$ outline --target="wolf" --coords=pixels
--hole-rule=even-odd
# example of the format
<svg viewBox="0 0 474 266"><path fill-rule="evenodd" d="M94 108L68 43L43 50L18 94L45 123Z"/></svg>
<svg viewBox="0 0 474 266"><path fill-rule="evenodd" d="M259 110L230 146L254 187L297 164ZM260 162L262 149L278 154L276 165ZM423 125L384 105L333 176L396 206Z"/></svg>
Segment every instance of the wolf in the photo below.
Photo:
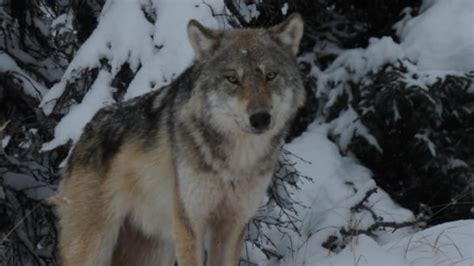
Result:
<svg viewBox="0 0 474 266"><path fill-rule="evenodd" d="M101 109L85 127L71 154L58 189L58 208L60 231L60 259L63 265L174 265L187 266L204 265L238 265L244 238L245 227L259 206L271 181L282 144L291 122L298 110L304 105L306 96L296 57L304 26L301 16L295 13L279 24L269 28L252 28L221 31L210 29L193 20L188 23L187 35L196 57L195 63L169 85L134 99Z"/></svg>

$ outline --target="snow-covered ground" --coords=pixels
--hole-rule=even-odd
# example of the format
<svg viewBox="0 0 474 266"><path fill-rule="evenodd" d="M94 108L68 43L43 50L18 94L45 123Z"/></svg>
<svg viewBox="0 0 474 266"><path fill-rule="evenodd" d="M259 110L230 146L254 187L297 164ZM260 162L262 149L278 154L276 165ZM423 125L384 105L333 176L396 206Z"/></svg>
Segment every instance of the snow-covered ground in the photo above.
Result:
<svg viewBox="0 0 474 266"><path fill-rule="evenodd" d="M474 265L474 221L458 221L440 225L424 230L408 227L397 230L376 231L372 236L364 234L345 239L340 229L365 230L375 222L373 214L367 210L351 210L355 205L363 200L367 192L377 187L369 170L353 159L340 154L339 148L344 148L354 134L362 135L374 146L379 146L364 126L358 122L353 110L349 108L338 121L328 124L314 122L303 135L284 147L296 156L291 156L297 170L313 180L302 179L298 181L299 189L289 188L293 198L301 205L296 206L298 233L293 231L281 231L274 227L262 228L275 245L276 251L284 257L278 261L269 261L259 249L247 243L242 255L247 259L260 265ZM82 70L100 65L99 58L109 59L111 70L101 70L94 84L80 103L76 104L57 126L54 139L42 147L46 150L53 149L71 140L76 141L86 123L101 106L113 103L111 82L123 63L129 63L132 71L138 71L124 98L134 97L168 83L191 63L192 53L187 41L185 27L188 20L194 18L211 27L223 27L223 23L213 17L208 6L199 1L146 0L140 1L116 0L107 2L102 12L98 27L79 51L60 82L51 88L43 98L42 106L47 114L52 111L56 100L64 91L67 83L73 81ZM327 70L322 71L313 65L313 73L318 76L318 95L328 95L328 107L342 93L347 82L357 80L386 63L400 60L410 66L410 71L420 74L420 78L411 82L426 84L447 74L474 70L474 0L425 0L420 15L412 18L407 10L405 17L395 26L402 43L397 43L390 37L372 39L368 47L344 51ZM394 203L386 193L379 188L364 203L386 222L407 222L415 219L412 213ZM141 8L157 9L155 24L143 18ZM345 248L330 251L322 246L333 235L335 243L345 244ZM223 1L208 1L215 13L224 12ZM328 131L340 136L337 146L327 138ZM125 21L119 29L114 22L117 17ZM328 82L340 85L328 90Z"/></svg>
<svg viewBox="0 0 474 266"><path fill-rule="evenodd" d="M307 265L396 265L404 266L415 265L474 265L474 221L470 220L463 220L443 224L429 228L414 234L409 235L399 239L395 239L386 244L381 245L369 237L362 235L354 239L347 248L335 256L331 256L318 262L308 263Z"/></svg>
<svg viewBox="0 0 474 266"><path fill-rule="evenodd" d="M375 185L369 170L361 166L355 160L340 155L339 148L344 151L353 135L359 135L367 139L368 143L381 150L376 141L359 121L355 111L350 107L339 118L328 124L315 123L308 128L307 132L286 147L290 151L306 161L295 159L297 169L304 174L313 178L312 182L301 180L301 191L295 191L294 197L305 206L310 207L297 210L302 221L299 235L291 235L292 240L278 241L278 237L285 237L275 231L273 241L281 244L278 250L287 256L278 264L289 265L474 265L474 220L452 222L423 230L411 229L379 231L374 238L363 234L349 240L344 249L336 254L320 246L332 235L341 238L340 228L351 228L364 229L374 222L369 212L363 211L355 214L349 209L364 196L366 191ZM474 70L474 0L425 0L422 5L421 14L416 17L411 17L409 8L405 12L405 17L394 26L401 40L398 44L390 37L372 38L368 47L344 51L326 70L322 71L313 65L313 73L318 76L318 95L328 95L327 107L331 106L340 94L347 91L348 82L360 82L370 72L374 72L386 63L401 61L420 77L415 80L406 80L419 85L427 85L449 74L459 74ZM386 193L379 188L377 193L370 196L367 205L386 221L400 222L414 220L413 214L395 204ZM338 147L327 139L328 132L340 137L336 140ZM301 60L305 60L308 55L303 55ZM328 83L339 84L331 87ZM293 251L285 253L284 249ZM265 264L262 260L258 264Z"/></svg>
<svg viewBox="0 0 474 266"><path fill-rule="evenodd" d="M338 147L327 138L327 126L314 123L304 134L284 148L306 160L295 158L296 167L304 175L312 177L312 181L300 179L301 190L293 191L295 199L303 205L296 209L302 221L300 225L300 235L286 232L282 233L275 228L267 229L266 234L270 235L273 243L277 243L277 251L285 255L282 261L269 263L261 253L251 251L250 260L260 265L369 265L375 266L384 265L474 265L474 220L458 221L439 225L425 230L410 228L405 228L394 231L391 227L384 231L377 231L375 237L361 234L348 240L345 248L337 253L324 249L322 245L331 235L340 237L340 228L355 228L364 229L375 222L368 210L353 214L350 209L365 196L366 192L376 186L369 171L352 159L340 155ZM386 221L402 222L414 219L413 214L394 203L384 191L378 188L376 193L370 196L366 205L379 215Z"/></svg>

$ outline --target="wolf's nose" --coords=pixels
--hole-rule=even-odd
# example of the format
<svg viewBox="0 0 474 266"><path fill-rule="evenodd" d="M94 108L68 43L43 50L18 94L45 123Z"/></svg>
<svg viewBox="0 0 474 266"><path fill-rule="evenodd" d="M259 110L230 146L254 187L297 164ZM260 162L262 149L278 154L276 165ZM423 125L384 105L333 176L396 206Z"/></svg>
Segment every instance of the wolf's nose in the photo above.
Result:
<svg viewBox="0 0 474 266"><path fill-rule="evenodd" d="M251 126L259 131L263 131L263 130L267 129L270 124L271 119L271 115L269 113L265 112L259 112L261 113L257 113L250 116L250 122Z"/></svg>

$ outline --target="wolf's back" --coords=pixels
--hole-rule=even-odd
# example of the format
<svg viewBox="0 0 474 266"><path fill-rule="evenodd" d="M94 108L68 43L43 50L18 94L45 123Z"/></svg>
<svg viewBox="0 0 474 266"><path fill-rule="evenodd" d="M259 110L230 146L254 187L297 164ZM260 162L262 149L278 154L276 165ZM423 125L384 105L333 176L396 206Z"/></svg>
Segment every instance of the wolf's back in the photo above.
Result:
<svg viewBox="0 0 474 266"><path fill-rule="evenodd" d="M75 146L68 163L66 170L66 175L71 172L73 168L77 166L97 169L106 166L117 153L124 144L132 142L146 150L157 148L157 136L172 133L173 119L174 110L189 98L193 81L193 69L189 68L174 81L169 85L130 100L105 107L98 111L92 119L85 127L79 140Z"/></svg>

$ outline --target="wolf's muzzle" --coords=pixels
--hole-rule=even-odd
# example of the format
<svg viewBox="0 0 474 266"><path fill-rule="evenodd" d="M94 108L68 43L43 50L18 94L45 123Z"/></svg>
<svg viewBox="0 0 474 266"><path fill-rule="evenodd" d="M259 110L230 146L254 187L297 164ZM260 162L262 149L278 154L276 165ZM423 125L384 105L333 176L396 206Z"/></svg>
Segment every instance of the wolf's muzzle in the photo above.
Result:
<svg viewBox="0 0 474 266"><path fill-rule="evenodd" d="M269 127L271 120L271 116L269 113L265 112L259 112L261 113L256 113L251 115L249 119L250 120L250 124L256 131L260 133L267 129Z"/></svg>

